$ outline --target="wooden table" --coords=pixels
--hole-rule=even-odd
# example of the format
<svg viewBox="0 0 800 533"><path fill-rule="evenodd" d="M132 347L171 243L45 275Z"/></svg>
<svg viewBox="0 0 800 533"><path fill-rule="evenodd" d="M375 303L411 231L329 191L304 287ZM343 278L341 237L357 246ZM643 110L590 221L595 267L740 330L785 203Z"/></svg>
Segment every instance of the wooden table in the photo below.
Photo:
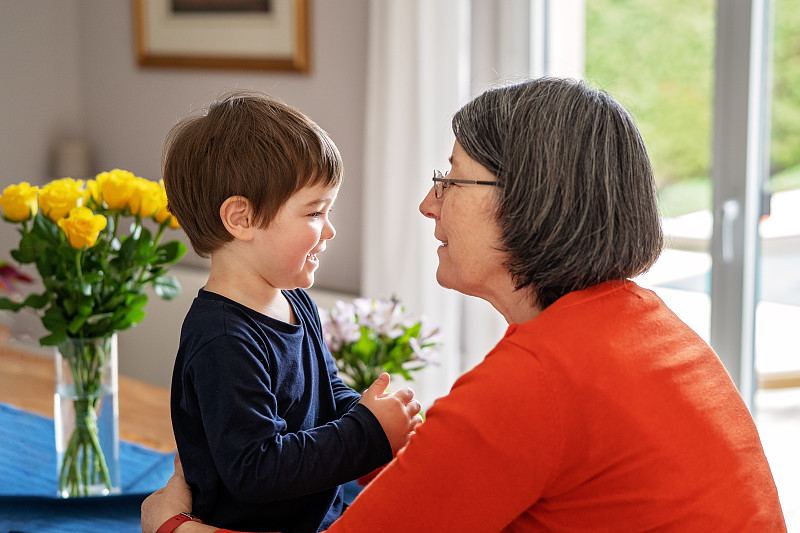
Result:
<svg viewBox="0 0 800 533"><path fill-rule="evenodd" d="M119 375L119 415L120 437L125 440L136 442L153 449L165 452L175 451L176 447L171 425L169 390ZM20 348L0 345L0 402L11 404L26 410L52 418L54 407L54 361L48 357L32 353Z"/></svg>

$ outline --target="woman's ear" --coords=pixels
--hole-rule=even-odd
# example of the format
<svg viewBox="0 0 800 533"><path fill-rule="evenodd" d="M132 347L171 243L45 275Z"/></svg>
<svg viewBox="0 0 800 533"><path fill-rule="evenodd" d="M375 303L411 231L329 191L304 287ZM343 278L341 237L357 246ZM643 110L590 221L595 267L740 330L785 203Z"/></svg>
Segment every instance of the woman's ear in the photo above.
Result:
<svg viewBox="0 0 800 533"><path fill-rule="evenodd" d="M226 229L235 239L247 241L252 240L254 227L252 207L250 201L246 198L242 196L231 196L225 200L221 206L219 211L221 220Z"/></svg>

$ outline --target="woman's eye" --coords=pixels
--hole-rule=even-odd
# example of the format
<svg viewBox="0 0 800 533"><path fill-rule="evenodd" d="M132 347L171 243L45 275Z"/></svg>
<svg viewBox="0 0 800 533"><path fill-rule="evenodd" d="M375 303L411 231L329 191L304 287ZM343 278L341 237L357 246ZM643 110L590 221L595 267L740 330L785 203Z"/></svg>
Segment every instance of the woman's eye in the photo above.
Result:
<svg viewBox="0 0 800 533"><path fill-rule="evenodd" d="M320 212L314 212L309 214L309 216L313 218L317 218L323 214Z"/></svg>

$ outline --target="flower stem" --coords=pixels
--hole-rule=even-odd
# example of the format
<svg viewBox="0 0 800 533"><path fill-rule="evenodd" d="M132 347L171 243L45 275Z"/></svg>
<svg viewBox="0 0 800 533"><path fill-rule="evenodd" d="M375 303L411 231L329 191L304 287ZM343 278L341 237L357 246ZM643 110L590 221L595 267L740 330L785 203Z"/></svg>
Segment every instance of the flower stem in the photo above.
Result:
<svg viewBox="0 0 800 533"><path fill-rule="evenodd" d="M169 219L166 220L166 221L160 224L156 235L153 241L153 246L156 247L158 246L165 230L169 223Z"/></svg>
<svg viewBox="0 0 800 533"><path fill-rule="evenodd" d="M75 425L65 450L60 467L59 480L59 493L63 496L89 496L91 484L102 482L108 490L112 489L111 477L98 435L97 412L101 405L102 389L102 377L109 358L110 345L107 339L97 339L86 341L82 339L74 339L61 345L58 350L66 361L73 379L74 392L72 403L75 420Z"/></svg>
<svg viewBox="0 0 800 533"><path fill-rule="evenodd" d="M77 277L78 279L82 279L82 261L83 251L81 250L75 254L75 262Z"/></svg>

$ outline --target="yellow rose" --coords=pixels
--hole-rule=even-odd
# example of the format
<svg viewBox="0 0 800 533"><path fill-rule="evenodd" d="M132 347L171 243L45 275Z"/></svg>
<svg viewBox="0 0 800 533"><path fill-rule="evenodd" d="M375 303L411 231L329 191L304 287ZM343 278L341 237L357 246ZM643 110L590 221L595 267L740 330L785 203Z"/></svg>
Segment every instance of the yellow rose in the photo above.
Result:
<svg viewBox="0 0 800 533"><path fill-rule="evenodd" d="M15 222L21 222L29 219L37 213L38 209L37 197L38 191L38 187L31 187L29 183L25 182L15 185L11 185L5 188L0 196L0 205L6 217Z"/></svg>
<svg viewBox="0 0 800 533"><path fill-rule="evenodd" d="M94 214L91 209L81 206L73 208L69 213L69 217L58 219L58 225L65 233L71 246L76 249L81 249L85 246L90 247L94 246L99 236L99 233L107 226L107 220L105 216L98 214Z"/></svg>
<svg viewBox="0 0 800 533"><path fill-rule="evenodd" d="M79 206L83 198L84 193L82 189L83 185L83 181L70 178L64 178L55 180L42 187L39 193L39 205L43 214L55 222L67 215L73 207Z"/></svg>
<svg viewBox="0 0 800 533"><path fill-rule="evenodd" d="M88 180L86 183L86 188L88 196L93 200L96 206L103 206L102 189L102 180L99 175L93 180Z"/></svg>
<svg viewBox="0 0 800 533"><path fill-rule="evenodd" d="M127 206L136 185L136 178L133 173L123 170L115 169L111 171L99 174L96 178L100 184L102 199L108 208L114 210L123 211Z"/></svg>
<svg viewBox="0 0 800 533"><path fill-rule="evenodd" d="M163 180L163 179L159 181L160 195L160 206L157 212L155 213L154 218L159 224L163 224L169 218L169 222L170 228L175 229L180 228L180 225L177 220L169 211L167 206L168 202Z"/></svg>
<svg viewBox="0 0 800 533"><path fill-rule="evenodd" d="M161 193L160 188L158 183L142 178L136 177L128 204L132 214L141 216L143 218L147 218L153 216L160 208L162 204Z"/></svg>

